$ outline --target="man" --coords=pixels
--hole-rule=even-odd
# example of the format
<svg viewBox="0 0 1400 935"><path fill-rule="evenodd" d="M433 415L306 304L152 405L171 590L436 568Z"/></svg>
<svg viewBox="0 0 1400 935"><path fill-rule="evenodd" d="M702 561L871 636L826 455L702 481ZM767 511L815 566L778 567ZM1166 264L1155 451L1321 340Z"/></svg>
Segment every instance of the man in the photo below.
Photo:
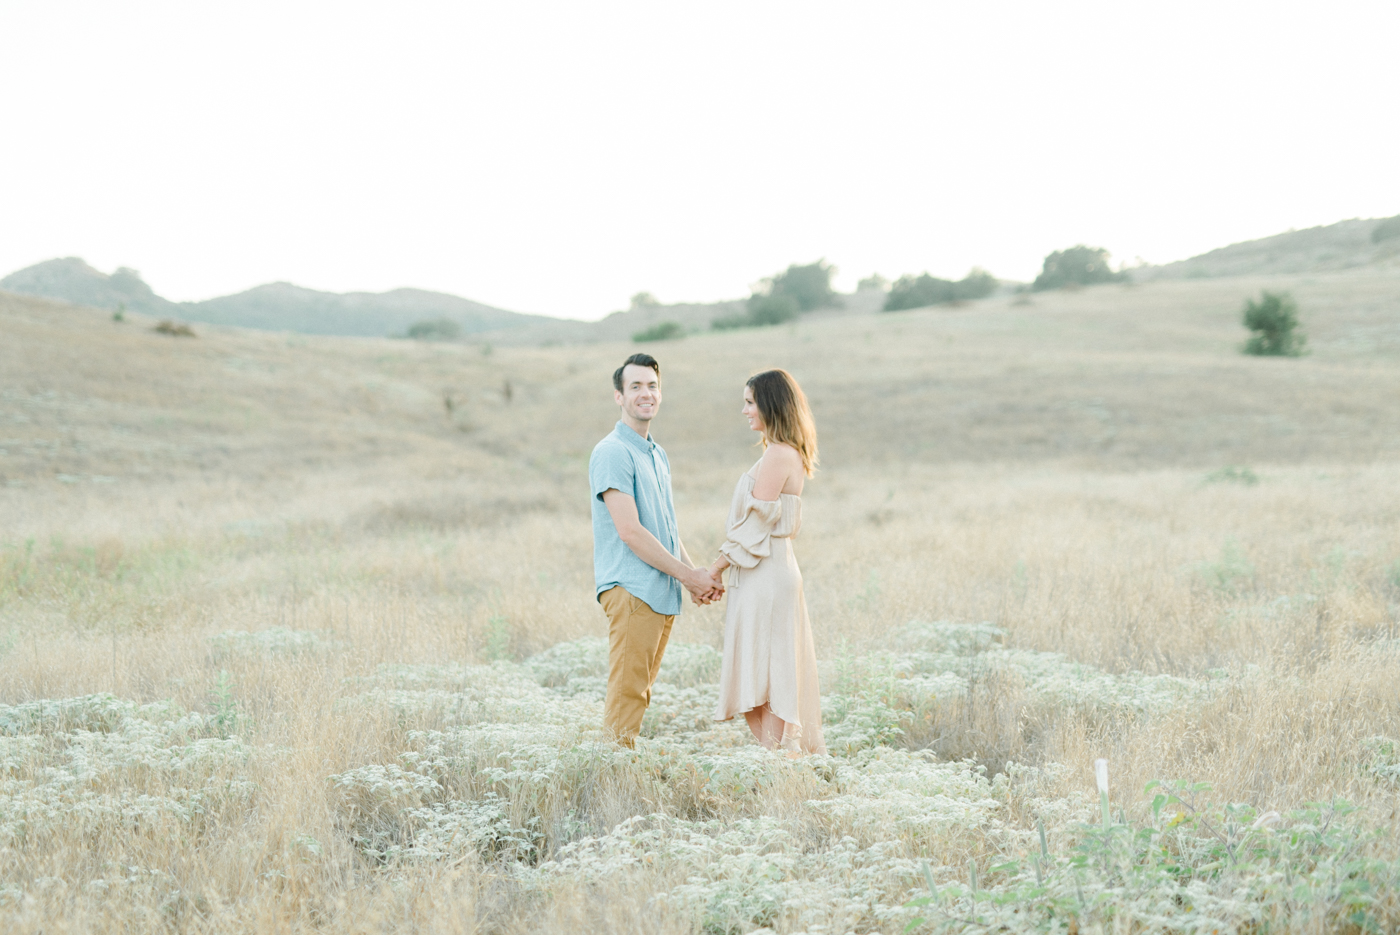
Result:
<svg viewBox="0 0 1400 935"><path fill-rule="evenodd" d="M613 375L614 398L622 413L613 431L595 446L590 459L596 595L609 619L609 668L603 726L624 746L633 747L675 618L682 606L682 589L688 590L697 604L706 604L722 595L724 587L703 568L696 568L680 540L673 501L669 463L666 452L650 438L649 427L661 404L659 363L648 354L631 355Z"/></svg>

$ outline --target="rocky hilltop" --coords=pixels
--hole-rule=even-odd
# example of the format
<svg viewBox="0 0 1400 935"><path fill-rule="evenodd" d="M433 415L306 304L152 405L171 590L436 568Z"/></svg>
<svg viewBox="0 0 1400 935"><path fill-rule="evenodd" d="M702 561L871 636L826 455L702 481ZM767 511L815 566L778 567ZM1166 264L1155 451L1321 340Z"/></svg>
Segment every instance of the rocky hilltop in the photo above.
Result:
<svg viewBox="0 0 1400 935"><path fill-rule="evenodd" d="M62 300L73 304L116 311L122 309L163 317L180 316L183 311L182 307L159 296L141 278L137 270L121 267L110 275L102 273L77 256L48 260L18 271L0 279L0 290L21 294Z"/></svg>

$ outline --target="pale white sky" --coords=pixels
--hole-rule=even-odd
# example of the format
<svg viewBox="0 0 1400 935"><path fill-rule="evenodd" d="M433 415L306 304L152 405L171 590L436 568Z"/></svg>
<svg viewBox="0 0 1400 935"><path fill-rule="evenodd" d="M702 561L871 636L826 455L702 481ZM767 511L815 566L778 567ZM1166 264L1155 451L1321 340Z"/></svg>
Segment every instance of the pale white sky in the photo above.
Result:
<svg viewBox="0 0 1400 935"><path fill-rule="evenodd" d="M0 1L0 275L53 256L79 255L104 271L131 265L169 299L204 299L279 279L333 292L422 286L516 310L596 319L645 289L667 302L744 296L750 283L790 263L829 258L845 290L870 271L960 276L977 264L1005 278L1031 279L1046 252L1081 242L1108 247L1117 258L1165 262L1245 239L1347 218L1400 214L1400 75L1395 68L1400 3L869 2L539 3L84 3Z"/></svg>

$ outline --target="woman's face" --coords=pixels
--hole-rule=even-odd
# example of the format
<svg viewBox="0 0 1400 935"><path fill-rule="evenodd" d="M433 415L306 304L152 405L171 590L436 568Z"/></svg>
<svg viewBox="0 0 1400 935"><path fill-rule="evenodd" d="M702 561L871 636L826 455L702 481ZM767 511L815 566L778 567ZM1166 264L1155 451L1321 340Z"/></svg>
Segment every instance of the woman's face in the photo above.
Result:
<svg viewBox="0 0 1400 935"><path fill-rule="evenodd" d="M752 388L746 385L743 391L744 404L740 412L747 418L749 429L760 432L764 431L764 426L761 416L754 400Z"/></svg>

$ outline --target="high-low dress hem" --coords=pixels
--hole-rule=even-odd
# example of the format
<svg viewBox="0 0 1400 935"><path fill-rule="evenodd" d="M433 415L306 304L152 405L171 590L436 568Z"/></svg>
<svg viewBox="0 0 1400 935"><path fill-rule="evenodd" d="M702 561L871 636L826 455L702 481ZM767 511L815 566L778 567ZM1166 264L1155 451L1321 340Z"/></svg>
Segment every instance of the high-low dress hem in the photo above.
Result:
<svg viewBox="0 0 1400 935"><path fill-rule="evenodd" d="M793 752L826 753L820 722L820 700L815 654L799 569L791 543L801 526L801 500L797 495L782 494L773 502L753 498L754 475L746 472L739 480L731 506L727 538L720 550L731 563L726 600L725 647L715 721L726 721L766 705L787 724L779 747Z"/></svg>

